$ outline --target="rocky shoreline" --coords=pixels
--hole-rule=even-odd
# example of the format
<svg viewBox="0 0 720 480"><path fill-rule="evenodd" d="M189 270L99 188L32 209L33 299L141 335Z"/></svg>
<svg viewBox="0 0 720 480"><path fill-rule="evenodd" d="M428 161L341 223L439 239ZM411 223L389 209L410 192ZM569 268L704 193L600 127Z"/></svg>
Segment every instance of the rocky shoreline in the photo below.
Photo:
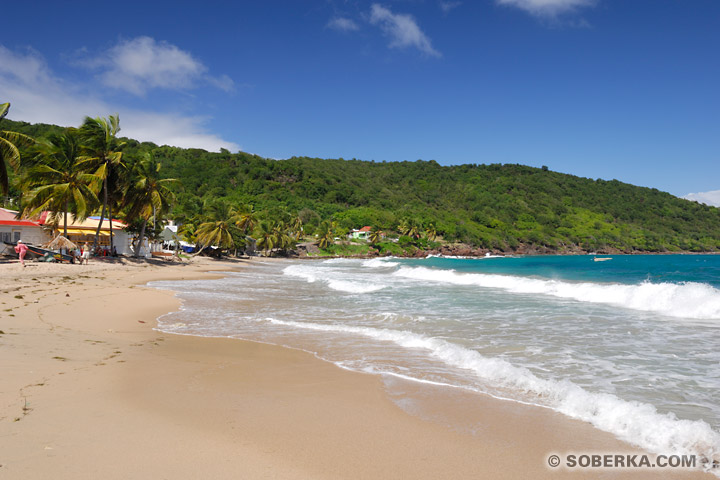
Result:
<svg viewBox="0 0 720 480"><path fill-rule="evenodd" d="M365 259L390 256L405 258L426 258L432 256L455 257L485 257L489 255L496 256L512 256L517 255L528 256L551 255L670 255L674 254L691 255L716 255L720 252L699 252L681 251L675 252L627 251L611 248L607 248L594 251L589 251L576 246L562 250L557 250L542 246L528 245L523 245L513 250L504 250L476 247L460 244L455 245L444 245L438 248L425 250L419 249L401 254L381 253L376 251L365 254L337 255L323 255L317 247L292 253L288 257L313 259L320 258L326 259L333 258L352 258Z"/></svg>

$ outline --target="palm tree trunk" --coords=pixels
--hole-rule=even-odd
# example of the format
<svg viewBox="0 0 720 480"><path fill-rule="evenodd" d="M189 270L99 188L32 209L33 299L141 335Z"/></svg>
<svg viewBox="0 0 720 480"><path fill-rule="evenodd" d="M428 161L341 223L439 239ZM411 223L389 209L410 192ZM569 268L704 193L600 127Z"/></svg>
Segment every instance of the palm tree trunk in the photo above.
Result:
<svg viewBox="0 0 720 480"><path fill-rule="evenodd" d="M135 258L139 258L139 253L142 245L146 227L147 223L147 219L144 219L141 228L139 236L139 240L136 245L134 254Z"/></svg>
<svg viewBox="0 0 720 480"><path fill-rule="evenodd" d="M113 239L112 220L112 203L108 204L109 225L110 235L110 253L112 253L113 249Z"/></svg>
<svg viewBox="0 0 720 480"><path fill-rule="evenodd" d="M206 249L209 245L204 245L206 246L202 246L201 249L194 253L189 256L192 258L198 255Z"/></svg>
<svg viewBox="0 0 720 480"><path fill-rule="evenodd" d="M98 249L97 248L99 241L99 236L105 214L106 213L105 204L103 204L103 207L101 213L100 219L95 233L94 244L94 249Z"/></svg>
<svg viewBox="0 0 720 480"><path fill-rule="evenodd" d="M68 203L70 203L66 200L65 204L64 215L64 225L63 234L66 239L67 237L67 225L68 207Z"/></svg>
<svg viewBox="0 0 720 480"><path fill-rule="evenodd" d="M97 229L95 234L94 245L94 249L98 249L97 248L99 241L99 236L103 221L106 211L108 203L107 186L107 175L103 181L104 185L103 188L104 192L102 213L101 214Z"/></svg>

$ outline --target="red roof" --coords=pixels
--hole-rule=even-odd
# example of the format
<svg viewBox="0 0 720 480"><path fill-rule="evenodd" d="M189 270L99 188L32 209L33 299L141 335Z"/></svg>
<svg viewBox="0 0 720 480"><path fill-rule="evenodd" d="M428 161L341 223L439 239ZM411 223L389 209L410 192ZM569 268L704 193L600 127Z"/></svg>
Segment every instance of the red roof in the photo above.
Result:
<svg viewBox="0 0 720 480"><path fill-rule="evenodd" d="M39 227L39 223L29 220L22 220L15 218L18 212L1 208L0 209L0 225L23 226Z"/></svg>
<svg viewBox="0 0 720 480"><path fill-rule="evenodd" d="M369 226L365 226L358 230L360 232L370 232L372 229L373 228Z"/></svg>

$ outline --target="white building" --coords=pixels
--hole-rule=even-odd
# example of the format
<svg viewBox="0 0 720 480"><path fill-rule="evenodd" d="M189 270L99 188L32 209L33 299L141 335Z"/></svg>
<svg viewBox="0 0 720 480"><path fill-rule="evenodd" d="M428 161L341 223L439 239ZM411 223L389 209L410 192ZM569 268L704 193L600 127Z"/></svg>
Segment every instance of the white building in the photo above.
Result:
<svg viewBox="0 0 720 480"><path fill-rule="evenodd" d="M67 238L78 246L87 243L93 244L97 228L100 221L100 216L92 216L81 222L76 220L72 214L68 214ZM123 255L131 255L134 253L131 247L133 236L125 231L126 224L114 218L112 222L113 245L116 249L118 254ZM48 212L43 212L38 221L39 225L44 225L53 232L53 236L64 234L64 228L63 217L59 215L57 219ZM110 226L108 218L103 220L99 235L99 247L109 247L110 243Z"/></svg>
<svg viewBox="0 0 720 480"><path fill-rule="evenodd" d="M40 245L48 242L51 238L49 234L43 229L39 223L31 220L21 220L16 218L18 212L2 208L0 208L0 242L10 242L14 243L20 240L28 244ZM9 246L4 243L0 243L0 254L11 253L13 247Z"/></svg>

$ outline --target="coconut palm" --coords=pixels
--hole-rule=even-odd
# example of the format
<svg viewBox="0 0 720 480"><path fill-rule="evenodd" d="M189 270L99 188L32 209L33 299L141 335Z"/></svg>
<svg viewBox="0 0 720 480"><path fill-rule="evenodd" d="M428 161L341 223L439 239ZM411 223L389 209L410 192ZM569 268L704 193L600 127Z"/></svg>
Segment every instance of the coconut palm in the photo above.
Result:
<svg viewBox="0 0 720 480"><path fill-rule="evenodd" d="M196 233L197 243L202 246L201 250L209 246L217 246L221 248L231 248L235 245L234 234L238 234L236 224L239 220L239 215L236 209L226 201L218 201L210 204L208 208L209 215L208 220L198 226Z"/></svg>
<svg viewBox="0 0 720 480"><path fill-rule="evenodd" d="M292 220L289 225L290 233L296 242L300 240L300 236L303 234L303 224L302 219L298 216L294 216Z"/></svg>
<svg viewBox="0 0 720 480"><path fill-rule="evenodd" d="M110 248L113 249L112 216L112 208L119 189L119 176L117 170L123 167L121 149L125 143L118 140L117 136L120 130L119 117L116 113L106 118L99 117L95 118L85 117L84 121L79 130L86 156L85 161L93 167L97 168L96 174L103 178L103 188L102 211L95 237L95 245L97 246L99 235L106 213L108 214L110 229Z"/></svg>
<svg viewBox="0 0 720 480"><path fill-rule="evenodd" d="M421 226L413 219L403 219L398 226L398 230L401 235L405 235L410 237L414 239L419 239L420 235Z"/></svg>
<svg viewBox="0 0 720 480"><path fill-rule="evenodd" d="M240 208L239 213L239 217L237 222L237 226L244 232L242 233L252 232L258 224L258 219L255 211L253 206L248 204Z"/></svg>
<svg viewBox="0 0 720 480"><path fill-rule="evenodd" d="M334 243L334 234L332 226L329 222L325 221L326 222L322 222L318 228L318 246L323 249L328 247Z"/></svg>
<svg viewBox="0 0 720 480"><path fill-rule="evenodd" d="M154 159L151 153L147 153L130 167L132 180L126 188L123 197L123 206L128 208L126 218L130 223L136 218L141 218L142 222L139 237L142 241L145 235L145 230L150 217L154 218L168 211L176 197L169 187L179 181L175 179L162 179L158 176L162 165ZM134 254L138 258L140 251L139 245L143 242L139 242Z"/></svg>
<svg viewBox="0 0 720 480"><path fill-rule="evenodd" d="M196 231L196 236L198 244L204 248L210 246L217 246L221 248L232 248L235 244L231 230L233 224L224 220L220 220L218 221L212 221L201 224Z"/></svg>
<svg viewBox="0 0 720 480"><path fill-rule="evenodd" d="M56 215L63 212L63 236L67 237L68 212L72 209L76 220L83 221L98 203L97 194L102 180L100 176L86 171L80 157L80 147L76 135L69 133L55 134L37 142L37 163L29 168L20 181L25 192L21 200L23 216L36 217L43 211L48 210Z"/></svg>
<svg viewBox="0 0 720 480"><path fill-rule="evenodd" d="M374 226L371 230L368 237L369 240L372 245L375 245L381 241L383 237L383 233L379 228Z"/></svg>
<svg viewBox="0 0 720 480"><path fill-rule="evenodd" d="M407 234L409 236L414 239L419 239L420 235L421 226L416 223L417 222L411 221L409 230Z"/></svg>
<svg viewBox="0 0 720 480"><path fill-rule="evenodd" d="M199 223L195 220L188 221L184 223L178 228L178 232L182 238L186 241L190 243L196 243L196 236L197 230Z"/></svg>
<svg viewBox="0 0 720 480"><path fill-rule="evenodd" d="M255 237L257 240L257 246L263 250L265 257L276 246L277 240L274 229L274 225L265 219L264 221L259 222L255 233Z"/></svg>
<svg viewBox="0 0 720 480"><path fill-rule="evenodd" d="M0 191L6 196L9 191L9 178L6 164L6 160L16 172L19 167L21 156L18 146L33 144L33 139L26 135L20 133L3 130L0 130ZM0 124L8 112L10 107L10 103L4 103L0 105Z"/></svg>
<svg viewBox="0 0 720 480"><path fill-rule="evenodd" d="M246 204L239 209L239 215L236 224L241 230L244 238L245 248L254 240L248 234L253 232L258 224L259 220L253 206L254 205Z"/></svg>
<svg viewBox="0 0 720 480"><path fill-rule="evenodd" d="M434 241L437 237L437 232L435 227L434 224L429 224L425 231L426 238L430 241Z"/></svg>
<svg viewBox="0 0 720 480"><path fill-rule="evenodd" d="M288 250L294 248L295 244L295 238L291 234L288 226L283 222L277 222L273 227L273 233L276 247L281 249L282 253L286 254Z"/></svg>

